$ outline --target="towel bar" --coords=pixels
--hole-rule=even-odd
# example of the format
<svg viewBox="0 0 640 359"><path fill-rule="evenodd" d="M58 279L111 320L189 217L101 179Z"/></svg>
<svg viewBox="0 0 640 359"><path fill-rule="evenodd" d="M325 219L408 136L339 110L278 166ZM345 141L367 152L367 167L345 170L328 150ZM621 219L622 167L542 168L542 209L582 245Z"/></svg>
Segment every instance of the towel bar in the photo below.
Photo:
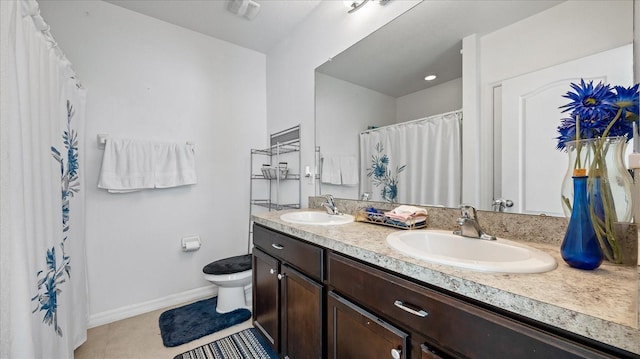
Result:
<svg viewBox="0 0 640 359"><path fill-rule="evenodd" d="M110 137L109 134L97 134L97 138L98 146L99 149L105 149L107 139L111 138ZM187 141L186 144L188 145L195 146L195 143L191 141Z"/></svg>

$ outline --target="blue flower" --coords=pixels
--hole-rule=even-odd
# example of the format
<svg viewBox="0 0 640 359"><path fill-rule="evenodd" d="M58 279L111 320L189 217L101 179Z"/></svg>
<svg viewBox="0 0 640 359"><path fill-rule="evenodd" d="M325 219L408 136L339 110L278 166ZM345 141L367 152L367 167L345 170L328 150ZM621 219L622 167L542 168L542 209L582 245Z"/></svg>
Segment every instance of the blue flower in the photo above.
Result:
<svg viewBox="0 0 640 359"><path fill-rule="evenodd" d="M574 141L576 138L576 119L572 117L561 119L561 124L558 128L559 135L556 139L558 140L557 149L562 150L566 147L566 142ZM583 132L580 137L585 139L584 133Z"/></svg>
<svg viewBox="0 0 640 359"><path fill-rule="evenodd" d="M616 86L612 89L608 84L599 83L594 86L593 81L586 83L582 79L578 85L574 83L570 85L574 92L567 92L563 97L570 99L569 103L559 108L564 108L563 112L570 112L570 116L561 120L561 124L557 128L559 135L556 139L558 140L557 149L562 150L566 148L566 142L581 139L612 136L626 136L627 140L633 137L633 128L632 121L637 120L638 106L638 84L629 88Z"/></svg>
<svg viewBox="0 0 640 359"><path fill-rule="evenodd" d="M620 86L615 86L614 90L617 96L614 102L616 107L620 108L622 111L621 117L624 121L621 122L630 122L634 121L638 119L639 105L639 94L638 90L640 84L635 84L634 86L627 88Z"/></svg>
<svg viewBox="0 0 640 359"><path fill-rule="evenodd" d="M379 179L385 176L386 174L386 166L383 165L381 160L380 163L376 163L374 162L372 169L374 178Z"/></svg>
<svg viewBox="0 0 640 359"><path fill-rule="evenodd" d="M397 183L398 185L397 175L405 169L406 165L400 166L396 168L396 176L392 176L388 166L390 159L387 154L383 154L383 145L379 141L375 148L378 155L372 155L372 164L367 173L367 177L373 177L373 184L376 186L382 186L381 193L382 198L391 202L395 202L398 192Z"/></svg>
<svg viewBox="0 0 640 359"><path fill-rule="evenodd" d="M63 291L59 288L65 281L65 274L69 279L71 271L70 257L65 251L64 245L67 239L66 235L60 244L62 251L62 261L58 267L55 247L46 250L46 270L39 270L36 275L38 279L37 286L38 293L30 301L37 301L37 306L32 312L44 312L43 320L44 324L52 325L57 335L62 336L62 330L57 321L57 296ZM67 100L67 130L63 132L64 146L67 150L67 166L65 166L65 159L59 150L52 146L50 148L52 157L59 163L61 179L61 192L63 232L69 231L70 205L70 198L80 190L80 185L78 171L79 167L78 158L78 147L77 132L71 128L71 120L74 114L73 106Z"/></svg>
<svg viewBox="0 0 640 359"><path fill-rule="evenodd" d="M383 188L381 192L382 197L387 201L392 202L394 202L398 195L397 180L398 179L391 179L389 183L386 184Z"/></svg>
<svg viewBox="0 0 640 359"><path fill-rule="evenodd" d="M573 83L570 85L576 92L568 92L562 96L573 101L559 108L565 108L564 112L571 111L573 117L580 118L582 122L580 124L582 127L583 123L588 127L596 126L595 123L603 120L608 121L615 116L617 109L614 104L615 99L615 95L612 91L609 85L598 83L594 88L593 81L586 84L583 79L579 85Z"/></svg>

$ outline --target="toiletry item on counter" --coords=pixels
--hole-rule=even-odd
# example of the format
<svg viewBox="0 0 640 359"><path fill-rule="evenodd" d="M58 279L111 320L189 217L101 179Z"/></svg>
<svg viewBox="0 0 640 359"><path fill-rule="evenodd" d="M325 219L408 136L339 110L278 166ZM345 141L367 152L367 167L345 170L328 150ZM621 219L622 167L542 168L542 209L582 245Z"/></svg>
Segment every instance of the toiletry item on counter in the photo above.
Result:
<svg viewBox="0 0 640 359"><path fill-rule="evenodd" d="M401 222L405 224L411 224L426 221L428 214L426 209L414 206L405 205L401 205L390 211L384 213L385 217L397 221Z"/></svg>
<svg viewBox="0 0 640 359"><path fill-rule="evenodd" d="M383 209L378 209L372 206L370 206L363 210L362 209L357 212L356 219L358 221L391 226L404 229L416 229L426 227L428 215L425 209L411 206L405 206L399 209L397 208L393 210ZM409 214L393 214L394 211L401 213L407 212ZM391 214L394 218L387 216L387 213Z"/></svg>

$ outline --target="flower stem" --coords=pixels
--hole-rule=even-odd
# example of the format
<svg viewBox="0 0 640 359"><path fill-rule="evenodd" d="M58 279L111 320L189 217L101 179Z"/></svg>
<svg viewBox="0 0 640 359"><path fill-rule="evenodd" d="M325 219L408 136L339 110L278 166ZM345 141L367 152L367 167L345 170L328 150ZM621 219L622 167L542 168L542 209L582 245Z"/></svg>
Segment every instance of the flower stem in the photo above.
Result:
<svg viewBox="0 0 640 359"><path fill-rule="evenodd" d="M621 116L623 108L619 108L616 115L609 123L605 130L602 134L602 138L604 138L608 137L609 134L611 129L613 126Z"/></svg>
<svg viewBox="0 0 640 359"><path fill-rule="evenodd" d="M576 116L576 142L577 160L574 169L578 168L582 168L581 163L581 147L582 145L580 141L581 140L580 127L580 116Z"/></svg>
<svg viewBox="0 0 640 359"><path fill-rule="evenodd" d="M590 201L590 213L596 234L606 259L614 263L619 263L621 260L621 250L616 241L615 224L617 217L610 184L608 178L608 170L605 159L609 149L610 141L606 138L596 138L594 145L594 156L589 173L589 178L588 182ZM600 187L599 191L602 202L604 218L600 218L595 214L596 199L595 178L600 177Z"/></svg>

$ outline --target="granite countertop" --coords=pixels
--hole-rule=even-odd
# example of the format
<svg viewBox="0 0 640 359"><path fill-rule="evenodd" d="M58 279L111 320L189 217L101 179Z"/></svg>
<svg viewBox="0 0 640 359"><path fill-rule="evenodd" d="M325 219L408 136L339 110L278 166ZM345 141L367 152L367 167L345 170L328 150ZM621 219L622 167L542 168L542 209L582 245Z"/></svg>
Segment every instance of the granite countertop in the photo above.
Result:
<svg viewBox="0 0 640 359"><path fill-rule="evenodd" d="M331 226L300 225L283 222L278 218L288 210L251 216L254 221L265 226L360 260L491 305L640 355L640 335L638 305L639 287L639 266L616 266L605 263L595 271L584 271L568 267L560 256L558 244L531 242L525 244L551 254L558 263L558 268L550 272L535 274L501 274L476 272L443 265L433 264L404 255L388 246L385 237L398 229L360 222Z"/></svg>

